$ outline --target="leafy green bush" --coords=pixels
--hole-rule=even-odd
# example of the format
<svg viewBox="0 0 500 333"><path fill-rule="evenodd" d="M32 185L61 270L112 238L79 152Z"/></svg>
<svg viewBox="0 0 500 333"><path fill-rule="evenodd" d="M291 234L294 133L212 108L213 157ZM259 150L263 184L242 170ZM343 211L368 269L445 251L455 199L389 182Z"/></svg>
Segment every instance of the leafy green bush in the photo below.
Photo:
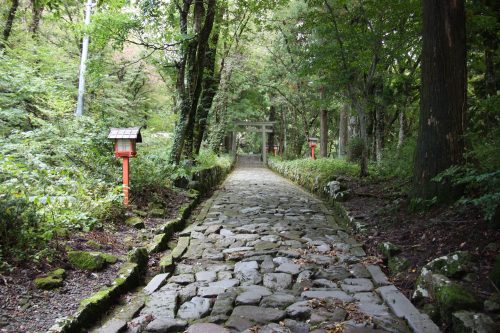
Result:
<svg viewBox="0 0 500 333"><path fill-rule="evenodd" d="M130 171L131 187L132 191L137 194L149 191L155 188L172 186L169 180L175 170L174 166L169 164L168 158L169 148L171 143L169 139L144 131L143 136L144 143L138 144L138 153L137 157L131 160L131 167Z"/></svg>
<svg viewBox="0 0 500 333"><path fill-rule="evenodd" d="M384 157L381 163L377 167L375 171L377 174L385 178L399 178L403 180L410 180L413 174L413 166L414 154L416 146L416 142L414 138L410 138L399 150L395 147L384 150Z"/></svg>
<svg viewBox="0 0 500 333"><path fill-rule="evenodd" d="M350 140L347 147L347 152L348 160L352 162L359 162L362 156L363 150L363 142L361 138L357 137L355 137Z"/></svg>
<svg viewBox="0 0 500 333"><path fill-rule="evenodd" d="M223 168L228 168L231 166L233 159L228 155L218 155L211 150L207 149L202 149L196 159L197 162L195 170L199 170L216 166L219 166Z"/></svg>
<svg viewBox="0 0 500 333"><path fill-rule="evenodd" d="M111 152L112 148L111 144L106 138L106 127L88 118L84 117L79 119L69 119L59 118L56 125L48 124L28 132L14 132L7 138L0 138L3 150L0 154L0 206L5 207L0 229L10 231L0 236L4 255L8 246L26 250L15 253L21 258L29 255L33 252L25 248L26 239L30 239L31 250L42 247L56 235L63 234L65 230L91 230L105 221L114 219L121 210L121 190L115 177L120 174ZM15 208L17 213L13 215L9 213ZM9 228L13 223L17 228Z"/></svg>
<svg viewBox="0 0 500 333"><path fill-rule="evenodd" d="M354 164L340 159L323 159L313 160L309 158L286 161L274 157L270 157L269 162L270 167L286 177L296 182L302 186L314 192L320 192L328 182L335 179L340 176L356 177L359 173L359 165Z"/></svg>
<svg viewBox="0 0 500 333"><path fill-rule="evenodd" d="M457 205L464 205L471 204L480 207L483 211L486 220L494 227L499 228L500 224L500 170L489 172L481 172L470 166L453 166L432 179L437 182L442 182L448 180L455 186L465 186L465 194L457 203Z"/></svg>
<svg viewBox="0 0 500 333"><path fill-rule="evenodd" d="M39 222L40 222L33 205L32 206L26 198L12 196L10 193L2 193L0 196L0 255L3 253L8 253L11 249L15 248L15 255L21 258L25 252L30 252L34 244L39 244L39 239L41 236L37 231Z"/></svg>

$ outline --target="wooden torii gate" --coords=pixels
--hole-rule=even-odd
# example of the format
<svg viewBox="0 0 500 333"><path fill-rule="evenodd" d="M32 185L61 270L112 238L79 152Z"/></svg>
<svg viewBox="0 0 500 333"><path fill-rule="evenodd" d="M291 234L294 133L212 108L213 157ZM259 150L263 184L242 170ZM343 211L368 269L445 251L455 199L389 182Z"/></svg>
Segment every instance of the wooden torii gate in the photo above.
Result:
<svg viewBox="0 0 500 333"><path fill-rule="evenodd" d="M235 121L234 124L234 129L232 132L232 151L233 155L236 155L236 149L237 151L236 142L236 132L240 132L236 129L239 127L246 127L243 131L250 132L262 132L262 155L263 163L267 165L267 155L266 148L267 142L266 144L267 139L266 135L273 132L273 127L276 121L261 121L257 122L243 121Z"/></svg>

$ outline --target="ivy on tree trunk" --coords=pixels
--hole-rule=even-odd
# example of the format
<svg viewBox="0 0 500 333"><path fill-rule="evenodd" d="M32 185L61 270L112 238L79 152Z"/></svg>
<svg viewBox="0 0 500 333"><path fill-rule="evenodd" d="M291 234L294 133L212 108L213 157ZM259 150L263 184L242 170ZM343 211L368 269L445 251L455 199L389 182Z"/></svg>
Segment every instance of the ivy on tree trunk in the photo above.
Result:
<svg viewBox="0 0 500 333"><path fill-rule="evenodd" d="M12 0L12 3L7 16L5 26L3 32L3 41L0 41L0 50L4 48L10 36L12 29L13 24L15 17L19 4L19 0Z"/></svg>

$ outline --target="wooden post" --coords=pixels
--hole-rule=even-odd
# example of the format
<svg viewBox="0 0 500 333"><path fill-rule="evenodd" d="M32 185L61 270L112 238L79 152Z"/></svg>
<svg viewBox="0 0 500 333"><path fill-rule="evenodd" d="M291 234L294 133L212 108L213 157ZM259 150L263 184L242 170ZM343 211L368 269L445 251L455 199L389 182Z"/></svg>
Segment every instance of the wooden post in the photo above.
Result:
<svg viewBox="0 0 500 333"><path fill-rule="evenodd" d="M263 162L266 166L267 165L267 161L266 146L266 133L265 129L266 129L265 125L262 125L262 146Z"/></svg>
<svg viewBox="0 0 500 333"><path fill-rule="evenodd" d="M320 157L325 158L327 157L328 153L328 117L326 108L321 110L320 123Z"/></svg>
<svg viewBox="0 0 500 333"><path fill-rule="evenodd" d="M124 201L124 205L128 207L129 201L129 157L124 157L123 160L123 185Z"/></svg>

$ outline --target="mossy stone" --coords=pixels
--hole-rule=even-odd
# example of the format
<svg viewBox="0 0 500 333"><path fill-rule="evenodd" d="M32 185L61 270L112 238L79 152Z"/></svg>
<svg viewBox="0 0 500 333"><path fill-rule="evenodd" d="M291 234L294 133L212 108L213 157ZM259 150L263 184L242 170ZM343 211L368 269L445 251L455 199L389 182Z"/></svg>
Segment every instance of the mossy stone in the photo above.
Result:
<svg viewBox="0 0 500 333"><path fill-rule="evenodd" d="M150 216L155 217L164 217L165 214L165 210L161 208L155 208L150 210Z"/></svg>
<svg viewBox="0 0 500 333"><path fill-rule="evenodd" d="M146 214L148 213L141 210L133 210L133 213L138 216L143 217L147 217L148 214Z"/></svg>
<svg viewBox="0 0 500 333"><path fill-rule="evenodd" d="M105 259L101 253L96 252L74 251L70 251L68 254L68 260L75 268L92 271L97 271L103 268L106 263Z"/></svg>
<svg viewBox="0 0 500 333"><path fill-rule="evenodd" d="M101 249L102 247L102 245L93 240L90 240L86 242L86 245L94 249Z"/></svg>
<svg viewBox="0 0 500 333"><path fill-rule="evenodd" d="M149 258L148 252L146 248L135 248L128 252L128 254L129 260L133 263L135 263L142 267L147 265Z"/></svg>
<svg viewBox="0 0 500 333"><path fill-rule="evenodd" d="M36 278L34 281L36 288L45 290L49 290L57 288L62 286L64 281L60 278L55 277L51 276L46 276L48 277L44 277Z"/></svg>
<svg viewBox="0 0 500 333"><path fill-rule="evenodd" d="M453 313L452 318L452 332L457 333L491 333L498 332L498 327L492 318L483 313L479 313L467 311L459 311Z"/></svg>
<svg viewBox="0 0 500 333"><path fill-rule="evenodd" d="M126 283L127 280L124 278L118 278L114 279L112 284L115 286L120 286Z"/></svg>
<svg viewBox="0 0 500 333"><path fill-rule="evenodd" d="M164 250L166 247L169 240L169 235L164 234L162 233L163 234L158 234L154 236L153 240L150 243L148 247L148 252L151 253L156 253Z"/></svg>
<svg viewBox="0 0 500 333"><path fill-rule="evenodd" d="M129 250L133 249L135 242L134 243L134 238L131 236L125 236L127 237L123 238L123 245Z"/></svg>
<svg viewBox="0 0 500 333"><path fill-rule="evenodd" d="M105 253L100 253L101 257L103 258L105 262L109 264L113 264L117 262L118 261L118 257L111 254Z"/></svg>
<svg viewBox="0 0 500 333"><path fill-rule="evenodd" d="M196 199L200 194L201 193L197 190L193 188L188 190L187 194L189 198Z"/></svg>
<svg viewBox="0 0 500 333"><path fill-rule="evenodd" d="M110 296L110 292L114 289L110 288L106 288L106 289L101 290L96 293L88 298L85 299L80 302L80 307L85 307L91 304L96 304L103 300L107 300Z"/></svg>
<svg viewBox="0 0 500 333"><path fill-rule="evenodd" d="M126 224L137 229L141 229L145 228L145 225L142 219L142 218L136 216L134 217L126 218L125 223Z"/></svg>
<svg viewBox="0 0 500 333"><path fill-rule="evenodd" d="M139 265L136 263L135 263L130 262L123 264L118 273L119 274L121 278L126 277L128 277Z"/></svg>
<svg viewBox="0 0 500 333"><path fill-rule="evenodd" d="M449 321L453 312L461 310L477 310L481 308L481 304L474 294L470 293L470 292L460 285L456 283L449 283L438 288L435 292L435 297L439 308L441 313L441 318L446 321Z"/></svg>
<svg viewBox="0 0 500 333"><path fill-rule="evenodd" d="M383 242L378 245L378 249L381 254L382 254L384 258L390 258L397 254L401 252L401 248L398 246L390 242Z"/></svg>
<svg viewBox="0 0 500 333"><path fill-rule="evenodd" d="M500 300L497 298L500 298L498 295L492 295L490 298L484 301L484 310L487 312L495 313L499 313L500 311Z"/></svg>
<svg viewBox="0 0 500 333"><path fill-rule="evenodd" d="M49 273L47 276L52 277L58 279L64 279L66 276L66 270L62 268L58 268Z"/></svg>
<svg viewBox="0 0 500 333"><path fill-rule="evenodd" d="M438 273L444 275L448 277L459 277L470 271L471 261L471 257L469 252L465 251L457 251L448 255L437 258L425 265L426 268L434 273Z"/></svg>
<svg viewBox="0 0 500 333"><path fill-rule="evenodd" d="M409 268L411 265L410 261L408 259L401 257L390 257L388 261L388 267L390 272L394 275L399 273Z"/></svg>
<svg viewBox="0 0 500 333"><path fill-rule="evenodd" d="M161 258L159 266L162 273L164 273L171 272L174 268L174 260L171 254L167 254Z"/></svg>
<svg viewBox="0 0 500 333"><path fill-rule="evenodd" d="M433 304L428 303L424 305L421 310L423 313L428 315L430 319L434 321L434 322L438 322L440 318L440 316L439 309Z"/></svg>
<svg viewBox="0 0 500 333"><path fill-rule="evenodd" d="M493 283L499 288L500 288L500 256L496 256L494 265L492 270L490 274L490 277Z"/></svg>

